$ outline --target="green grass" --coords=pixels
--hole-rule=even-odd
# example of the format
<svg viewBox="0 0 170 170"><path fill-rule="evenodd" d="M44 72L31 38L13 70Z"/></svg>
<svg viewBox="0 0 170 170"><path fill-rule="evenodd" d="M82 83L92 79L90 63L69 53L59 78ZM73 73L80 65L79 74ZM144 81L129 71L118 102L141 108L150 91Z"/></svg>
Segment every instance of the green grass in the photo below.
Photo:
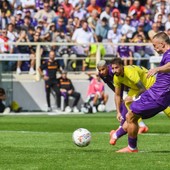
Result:
<svg viewBox="0 0 170 170"><path fill-rule="evenodd" d="M115 153L115 151L123 147L127 146L127 135L118 140L116 146L109 145L109 130L118 128L118 123L115 117L115 114L111 113L102 114L102 113L87 115L72 115L50 116L0 116L0 170L35 170L39 169L46 170L170 170L170 138L169 119L164 115L159 115L151 119L145 120L145 122L149 127L149 133L145 134L139 135L138 140L139 153L125 154L127 153ZM81 127L86 128L92 133L92 140L90 145L84 148L80 148L73 144L72 139L72 132L76 129Z"/></svg>

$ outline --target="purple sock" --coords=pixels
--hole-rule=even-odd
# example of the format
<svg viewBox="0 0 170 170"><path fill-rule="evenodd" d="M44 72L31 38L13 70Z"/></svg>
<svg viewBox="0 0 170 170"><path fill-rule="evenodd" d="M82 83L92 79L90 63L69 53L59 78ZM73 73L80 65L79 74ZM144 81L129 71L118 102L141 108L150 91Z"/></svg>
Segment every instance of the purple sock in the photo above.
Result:
<svg viewBox="0 0 170 170"><path fill-rule="evenodd" d="M128 137L128 144L132 149L136 149L137 147L137 138Z"/></svg>
<svg viewBox="0 0 170 170"><path fill-rule="evenodd" d="M125 131L124 130L122 127L121 128L120 127L116 133L117 138L119 138L124 135L128 133Z"/></svg>

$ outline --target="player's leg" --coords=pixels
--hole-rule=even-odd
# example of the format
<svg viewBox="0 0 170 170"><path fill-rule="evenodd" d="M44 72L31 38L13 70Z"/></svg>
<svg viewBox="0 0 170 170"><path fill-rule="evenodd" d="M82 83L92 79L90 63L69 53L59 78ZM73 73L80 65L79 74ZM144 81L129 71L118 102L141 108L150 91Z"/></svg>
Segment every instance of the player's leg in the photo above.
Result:
<svg viewBox="0 0 170 170"><path fill-rule="evenodd" d="M138 92L139 91L133 90L131 89L128 93L128 95L125 99L125 104L128 110L131 110L129 109L131 104L133 101L133 99L131 98L135 97ZM144 133L148 132L149 129L142 119L141 117L138 121L139 129L138 134Z"/></svg>
<svg viewBox="0 0 170 170"><path fill-rule="evenodd" d="M71 94L69 95L75 98L75 99L73 103L73 107L77 106L78 103L80 98L80 93L76 92L74 92Z"/></svg>
<svg viewBox="0 0 170 170"><path fill-rule="evenodd" d="M78 108L77 107L80 97L80 93L76 92L72 92L74 93L70 94L70 96L74 97L73 108L73 112L75 113L79 112Z"/></svg>
<svg viewBox="0 0 170 170"><path fill-rule="evenodd" d="M48 111L52 111L51 107L50 94L51 89L50 86L48 82L46 82L45 85L46 94L46 98L48 109Z"/></svg>
<svg viewBox="0 0 170 170"><path fill-rule="evenodd" d="M56 98L57 108L60 108L61 104L61 95L60 90L57 84L57 82L54 82L53 87L54 92L55 91Z"/></svg>
<svg viewBox="0 0 170 170"><path fill-rule="evenodd" d="M149 129L143 121L143 119L141 117L138 121L139 128L138 133L139 134L148 132Z"/></svg>
<svg viewBox="0 0 170 170"><path fill-rule="evenodd" d="M154 116L160 112L161 111L165 109L165 107L153 101L148 91L145 91L140 97L140 98L132 103L130 107L131 110L128 112L127 117L127 122L128 142L128 147L122 149L116 152L138 152L137 147L137 142L138 128L138 124L137 122L140 117L144 118L145 119L150 118Z"/></svg>
<svg viewBox="0 0 170 170"><path fill-rule="evenodd" d="M112 130L110 133L110 139L109 143L112 145L115 145L117 140L124 135L127 134L127 123L125 122L126 120L126 115L128 111L124 103L125 102L122 102L120 110L121 110L122 122L121 120L120 125L118 129L116 130ZM124 128L123 126L124 124Z"/></svg>

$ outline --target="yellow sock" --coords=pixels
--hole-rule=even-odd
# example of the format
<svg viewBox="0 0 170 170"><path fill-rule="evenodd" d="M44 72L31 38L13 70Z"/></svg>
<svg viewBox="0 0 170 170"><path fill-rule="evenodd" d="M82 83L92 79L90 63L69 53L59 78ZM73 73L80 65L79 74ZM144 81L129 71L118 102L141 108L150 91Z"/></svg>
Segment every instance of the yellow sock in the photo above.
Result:
<svg viewBox="0 0 170 170"><path fill-rule="evenodd" d="M163 112L170 118L170 106L166 108Z"/></svg>

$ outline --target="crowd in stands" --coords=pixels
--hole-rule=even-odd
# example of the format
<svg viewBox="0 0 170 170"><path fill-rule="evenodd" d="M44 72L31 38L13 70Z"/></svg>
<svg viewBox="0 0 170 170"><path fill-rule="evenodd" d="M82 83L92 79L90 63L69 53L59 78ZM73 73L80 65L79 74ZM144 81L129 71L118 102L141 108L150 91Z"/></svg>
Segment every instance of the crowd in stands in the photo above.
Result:
<svg viewBox="0 0 170 170"><path fill-rule="evenodd" d="M0 9L1 9L0 24L0 42L59 42L63 43L68 42L84 43L86 45L73 47L61 46L42 46L40 53L42 57L48 57L49 51L52 49L56 51L56 55L60 57L64 54L75 54L78 56L90 56L91 51L95 50L87 43L100 42L110 42L114 43L127 42L133 42L138 43L149 42L156 33L160 31L166 31L169 36L170 34L170 3L165 0L26 0L1 0ZM8 62L5 69L16 69L17 73L20 74L28 64L30 74L35 74L35 68L36 46L17 46L4 44L0 44L0 53L30 53L30 61L24 63L20 61L16 62ZM118 46L114 44L109 47L105 45L105 50L103 57L107 52L107 50L111 49L111 53L123 58L129 57L129 62L125 60L125 64L134 64L133 57L138 59L136 62L137 65L141 65L141 58L149 58L153 53L153 49L143 46L137 46L130 48L127 46ZM89 63L85 61L83 70L85 70ZM61 59L61 65L64 69L64 64ZM149 67L147 62L147 67Z"/></svg>

